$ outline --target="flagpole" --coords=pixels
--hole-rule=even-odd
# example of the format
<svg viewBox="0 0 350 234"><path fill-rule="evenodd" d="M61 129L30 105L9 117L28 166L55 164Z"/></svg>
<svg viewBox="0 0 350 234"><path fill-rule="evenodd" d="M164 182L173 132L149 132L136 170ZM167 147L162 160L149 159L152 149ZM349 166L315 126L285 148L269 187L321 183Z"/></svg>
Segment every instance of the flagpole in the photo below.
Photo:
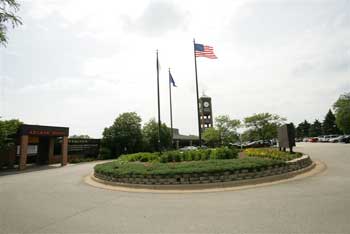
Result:
<svg viewBox="0 0 350 234"><path fill-rule="evenodd" d="M156 52L157 68L157 88L158 104L158 145L159 153L161 153L161 142L160 137L161 127L160 110L160 96L159 79L159 66L158 53L158 49Z"/></svg>
<svg viewBox="0 0 350 234"><path fill-rule="evenodd" d="M199 98L198 83L197 66L196 56L195 51L195 39L193 39L194 53L195 69L196 86L196 96L197 110L198 126L199 140L199 144L200 148L202 144L201 130L200 115L199 102Z"/></svg>
<svg viewBox="0 0 350 234"><path fill-rule="evenodd" d="M171 134L171 147L173 147L173 125L172 110L172 96L171 87L170 72L170 67L169 70L169 92L170 108L170 118Z"/></svg>

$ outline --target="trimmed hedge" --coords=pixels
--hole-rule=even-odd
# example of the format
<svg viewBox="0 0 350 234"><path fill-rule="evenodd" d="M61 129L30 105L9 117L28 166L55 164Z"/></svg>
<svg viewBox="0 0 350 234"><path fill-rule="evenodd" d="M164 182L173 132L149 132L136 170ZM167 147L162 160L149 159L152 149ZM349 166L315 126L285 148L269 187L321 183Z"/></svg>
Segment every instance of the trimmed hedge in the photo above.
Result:
<svg viewBox="0 0 350 234"><path fill-rule="evenodd" d="M158 162L162 163L175 162L194 161L215 160L229 159L233 159L238 157L238 149L231 149L224 147L220 148L210 149L205 149L186 151L166 151L161 154L157 153L139 153L133 154L123 155L118 158L118 161L129 162Z"/></svg>
<svg viewBox="0 0 350 234"><path fill-rule="evenodd" d="M250 148L244 150L245 155L252 157L266 158L276 160L280 160L287 161L292 160L298 158L302 156L302 153L297 152L295 153L286 152L271 148L258 148L260 149L254 148Z"/></svg>
<svg viewBox="0 0 350 234"><path fill-rule="evenodd" d="M166 175L171 176L182 174L205 173L211 173L232 172L240 170L247 169L248 171L264 169L271 166L282 166L287 164L285 162L278 160L270 160L259 158L244 158L240 159L233 159L211 160L197 161L173 163L157 163L128 162L117 160L112 162L96 165L94 169L96 173L103 174L109 176L117 176L115 177L125 176L129 177L138 176L157 175L162 176Z"/></svg>

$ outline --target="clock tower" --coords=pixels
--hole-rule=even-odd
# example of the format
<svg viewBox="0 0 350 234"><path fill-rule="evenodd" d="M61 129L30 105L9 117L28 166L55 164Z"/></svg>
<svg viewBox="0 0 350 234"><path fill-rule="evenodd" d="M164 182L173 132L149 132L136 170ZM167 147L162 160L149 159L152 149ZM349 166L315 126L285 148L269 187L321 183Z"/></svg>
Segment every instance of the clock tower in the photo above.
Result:
<svg viewBox="0 0 350 234"><path fill-rule="evenodd" d="M211 98L207 96L203 95L199 100L200 118L201 132L203 132L208 128L213 127L213 122L212 107Z"/></svg>

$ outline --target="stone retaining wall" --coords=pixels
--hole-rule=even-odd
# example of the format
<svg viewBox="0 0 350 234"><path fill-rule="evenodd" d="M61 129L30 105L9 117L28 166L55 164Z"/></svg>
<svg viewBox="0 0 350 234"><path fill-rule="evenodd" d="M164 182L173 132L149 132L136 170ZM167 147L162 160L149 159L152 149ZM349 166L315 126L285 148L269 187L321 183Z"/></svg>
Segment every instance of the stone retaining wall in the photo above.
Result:
<svg viewBox="0 0 350 234"><path fill-rule="evenodd" d="M109 176L95 172L94 175L96 178L101 179L106 181L115 182L123 184L130 184L153 185L169 185L192 184L204 184L224 182L237 181L241 180L258 178L277 175L299 170L307 167L313 163L309 156L303 155L302 157L289 161L283 166L274 166L266 168L262 170L257 170L249 171L246 169L239 170L232 172L227 171L222 173L205 173L185 174L169 176L149 175L146 176L134 175L131 177L117 177Z"/></svg>

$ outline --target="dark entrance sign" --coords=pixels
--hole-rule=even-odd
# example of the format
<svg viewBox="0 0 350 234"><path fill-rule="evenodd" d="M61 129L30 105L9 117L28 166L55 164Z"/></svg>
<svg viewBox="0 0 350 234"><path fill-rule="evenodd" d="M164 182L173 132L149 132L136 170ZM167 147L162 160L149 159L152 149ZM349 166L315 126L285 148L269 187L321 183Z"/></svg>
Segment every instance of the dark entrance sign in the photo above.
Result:
<svg viewBox="0 0 350 234"><path fill-rule="evenodd" d="M69 138L68 141L68 153L70 156L73 155L79 155L83 157L97 157L99 153L100 143L100 139L92 139L74 138Z"/></svg>
<svg viewBox="0 0 350 234"><path fill-rule="evenodd" d="M292 153L293 150L293 146L295 146L295 132L294 125L292 124L285 124L278 128L278 136L279 148L284 150L287 148L289 148Z"/></svg>
<svg viewBox="0 0 350 234"><path fill-rule="evenodd" d="M63 127L44 126L38 125L30 125L24 124L20 127L19 131L19 135L39 136L53 136L57 137L64 136L68 136L69 134L69 128Z"/></svg>

